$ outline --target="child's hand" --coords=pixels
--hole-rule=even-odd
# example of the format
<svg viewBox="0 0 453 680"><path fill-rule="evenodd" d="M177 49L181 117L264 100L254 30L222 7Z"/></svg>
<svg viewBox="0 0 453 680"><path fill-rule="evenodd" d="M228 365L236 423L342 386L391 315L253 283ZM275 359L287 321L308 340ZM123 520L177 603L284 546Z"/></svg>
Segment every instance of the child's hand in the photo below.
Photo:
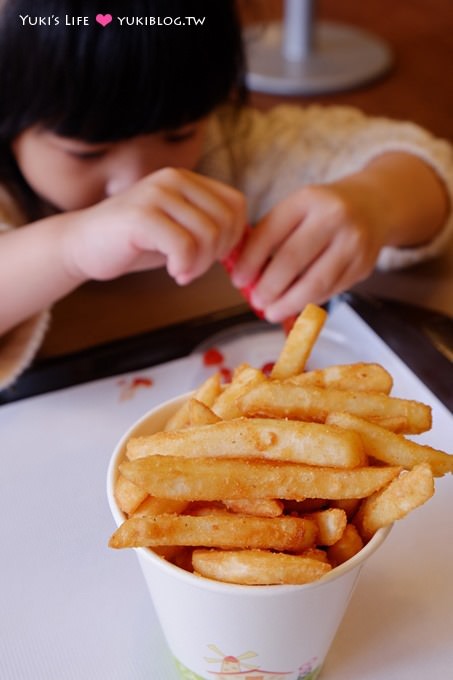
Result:
<svg viewBox="0 0 453 680"><path fill-rule="evenodd" d="M264 311L266 318L270 321L278 322L300 311L308 302L323 303L333 295L348 288L369 275L373 268L381 248L386 241L385 220L378 220L380 209L374 196L345 181L330 185L306 187L292 194L272 209L254 228L238 260L232 275L233 284L241 288L255 281L250 303Z"/></svg>
<svg viewBox="0 0 453 680"><path fill-rule="evenodd" d="M155 172L140 181L131 188L90 208L74 213L64 239L65 259L68 269L75 278L104 280L114 278L129 272L165 265L170 275L180 284L185 284L204 273L215 261L223 258L234 246L241 236L246 222L245 200L238 191L217 181L185 170L167 168Z"/></svg>

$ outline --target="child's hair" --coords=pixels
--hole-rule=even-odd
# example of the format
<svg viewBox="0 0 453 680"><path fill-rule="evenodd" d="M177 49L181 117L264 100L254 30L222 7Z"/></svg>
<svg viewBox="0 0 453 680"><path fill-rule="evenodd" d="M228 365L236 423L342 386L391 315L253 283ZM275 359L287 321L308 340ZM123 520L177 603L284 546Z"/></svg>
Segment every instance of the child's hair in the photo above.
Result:
<svg viewBox="0 0 453 680"><path fill-rule="evenodd" d="M244 93L244 62L240 28L234 0L110 0L104 5L115 18L106 28L96 23L92 0L2 0L0 14L0 144L8 142L29 126L39 125L58 134L91 142L114 141L157 131L174 129L203 117L235 93ZM151 25L121 25L116 18L121 16L141 17ZM65 16L89 16L89 26L67 26ZM30 25L38 17L44 18L50 25ZM181 19L186 25L170 23L168 17ZM152 25L152 19L165 22L170 25ZM190 16L202 20L197 24L184 18ZM27 14L32 20L22 20ZM101 10L101 2L95 8Z"/></svg>

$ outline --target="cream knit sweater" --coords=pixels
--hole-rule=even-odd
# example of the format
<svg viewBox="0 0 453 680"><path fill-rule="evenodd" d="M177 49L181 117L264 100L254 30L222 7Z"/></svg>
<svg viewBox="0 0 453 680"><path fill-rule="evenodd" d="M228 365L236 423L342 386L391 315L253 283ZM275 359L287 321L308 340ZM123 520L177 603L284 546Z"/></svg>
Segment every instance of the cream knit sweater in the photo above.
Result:
<svg viewBox="0 0 453 680"><path fill-rule="evenodd" d="M453 150L447 142L435 138L416 125L379 118L370 118L353 108L310 106L305 108L284 105L265 113L246 108L238 116L225 111L213 116L209 123L204 153L198 171L203 174L233 185L242 191L248 199L249 221L253 223L286 195L307 184L330 182L361 169L372 159L388 151L404 151L419 156L432 167L443 181L453 207ZM48 326L49 312L44 311L0 338L0 389L10 385L30 363L38 350ZM379 255L377 267L384 270L409 266L438 254L444 249L453 232L453 209L444 227L436 238L422 247L410 249L384 248ZM0 186L0 232L20 226L26 220L7 192Z"/></svg>

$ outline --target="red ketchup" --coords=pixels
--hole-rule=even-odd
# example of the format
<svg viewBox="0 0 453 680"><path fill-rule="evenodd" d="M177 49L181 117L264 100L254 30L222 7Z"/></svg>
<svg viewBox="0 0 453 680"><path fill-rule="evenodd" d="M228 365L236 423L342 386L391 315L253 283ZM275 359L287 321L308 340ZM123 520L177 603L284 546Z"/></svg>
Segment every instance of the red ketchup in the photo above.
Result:
<svg viewBox="0 0 453 680"><path fill-rule="evenodd" d="M141 377L136 377L132 379L131 386L133 388L142 386L145 387L150 387L153 385L153 381L151 378Z"/></svg>
<svg viewBox="0 0 453 680"><path fill-rule="evenodd" d="M275 364L275 362L269 361L271 362L266 362L261 368L262 373L266 376L269 377Z"/></svg>
<svg viewBox="0 0 453 680"><path fill-rule="evenodd" d="M240 254L243 249L252 229L249 224L245 229L242 237L235 247L233 249L222 261L224 267L228 274L231 274L238 259ZM251 304L250 300L254 285L255 285L255 281L240 289L240 292L249 304L254 313L260 318L264 318L264 314L262 310L256 308Z"/></svg>
<svg viewBox="0 0 453 680"><path fill-rule="evenodd" d="M227 383L231 382L232 378L232 372L230 368L226 367L220 367L219 371L221 375L223 382Z"/></svg>
<svg viewBox="0 0 453 680"><path fill-rule="evenodd" d="M247 224L242 237L238 243L222 262L223 265L228 274L231 274L238 259L252 230L251 226ZM256 308L251 304L250 300L256 280L243 287L239 290L249 304L251 308L258 317L259 318L264 318L264 314L263 310ZM288 318L281 323L286 336L288 335L298 315L288 317Z"/></svg>
<svg viewBox="0 0 453 680"><path fill-rule="evenodd" d="M282 327L286 336L288 336L297 318L297 314L289 317L282 322Z"/></svg>
<svg viewBox="0 0 453 680"><path fill-rule="evenodd" d="M217 349L217 348L213 347L206 350L203 355L203 363L207 366L211 365L215 365L223 363L224 357L222 353Z"/></svg>

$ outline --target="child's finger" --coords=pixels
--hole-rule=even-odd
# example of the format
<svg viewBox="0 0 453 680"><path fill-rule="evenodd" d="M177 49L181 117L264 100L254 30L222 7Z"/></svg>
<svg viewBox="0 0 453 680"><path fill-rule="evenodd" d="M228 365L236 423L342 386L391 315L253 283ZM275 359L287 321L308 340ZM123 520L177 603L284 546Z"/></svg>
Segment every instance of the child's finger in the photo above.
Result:
<svg viewBox="0 0 453 680"><path fill-rule="evenodd" d="M191 271L197 254L197 245L195 237L188 230L184 228L167 215L161 213L155 214L151 225L143 222L136 229L132 239L133 246L138 251L143 253L147 251L160 253L165 257L169 274L174 278L178 278Z"/></svg>
<svg viewBox="0 0 453 680"><path fill-rule="evenodd" d="M237 261L247 241L251 234L252 228L249 224L245 228L241 238L230 252L221 261L227 273L231 276ZM240 292L249 304L255 313L259 318L263 318L263 313L261 309L253 305L251 298L253 291L253 282L240 288Z"/></svg>
<svg viewBox="0 0 453 680"><path fill-rule="evenodd" d="M301 203L297 204L292 198L282 202L268 213L261 221L257 223L240 256L232 273L232 281L237 287L248 285L258 277L273 255L281 242L298 227L305 217L305 212Z"/></svg>
<svg viewBox="0 0 453 680"><path fill-rule="evenodd" d="M162 206L160 212L173 221L181 230L186 230L193 239L195 244L194 252L190 256L190 267L185 271L193 277L200 275L217 259L223 238L222 233L224 229L223 225L216 222L209 214L202 210L195 204L186 200L178 193L169 196Z"/></svg>
<svg viewBox="0 0 453 680"><path fill-rule="evenodd" d="M263 308L267 307L283 295L293 282L305 272L312 262L316 260L328 245L329 237L318 221L308 219L289 234L287 238L280 243L273 256L265 266L255 284L252 297L253 303Z"/></svg>
<svg viewBox="0 0 453 680"><path fill-rule="evenodd" d="M201 213L206 215L218 228L215 258L220 259L226 255L240 238L246 219L246 208L244 196L234 188L212 179L185 170L165 169L155 178L162 186L167 187L175 194L179 194L186 202L196 207ZM195 228L192 221L191 226Z"/></svg>
<svg viewBox="0 0 453 680"><path fill-rule="evenodd" d="M265 318L272 322L279 322L292 314L296 314L309 303L323 304L333 295L343 290L343 278L350 264L350 258L336 247L332 246L321 254L311 265L284 293L279 299L265 308Z"/></svg>
<svg viewBox="0 0 453 680"><path fill-rule="evenodd" d="M156 249L167 255L168 271L180 284L184 284L202 274L229 249L234 245L241 231L243 200L237 197L238 192L218 188L220 183L208 182L192 173L173 169L165 169L148 178L148 182L140 187L139 202L143 210L143 223L138 228L141 235L136 244L139 248ZM227 194L229 203L223 199Z"/></svg>

